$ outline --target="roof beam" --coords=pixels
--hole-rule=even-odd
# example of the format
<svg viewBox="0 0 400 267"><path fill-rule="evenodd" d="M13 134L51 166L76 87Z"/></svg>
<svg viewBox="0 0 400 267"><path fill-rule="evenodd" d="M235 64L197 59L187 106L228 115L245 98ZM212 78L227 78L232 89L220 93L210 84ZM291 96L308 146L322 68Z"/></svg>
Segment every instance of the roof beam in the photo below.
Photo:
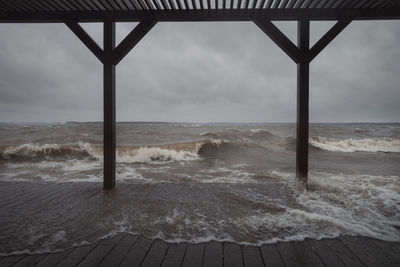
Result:
<svg viewBox="0 0 400 267"><path fill-rule="evenodd" d="M154 20L146 20L139 23L125 38L114 50L113 53L113 63L116 65L123 59L140 40L149 32L156 23L156 21Z"/></svg>
<svg viewBox="0 0 400 267"><path fill-rule="evenodd" d="M350 18L346 18L338 21L321 39L316 43L314 45L310 50L309 56L309 60L310 62L325 48L326 48L329 43L341 32L351 23L352 19Z"/></svg>
<svg viewBox="0 0 400 267"><path fill-rule="evenodd" d="M65 23L70 29L83 43L101 62L104 62L104 53L103 51L98 45L90 36L77 22L67 21Z"/></svg>
<svg viewBox="0 0 400 267"><path fill-rule="evenodd" d="M300 51L296 45L285 36L271 21L267 20L255 20L254 23L276 43L296 64L300 61L301 54Z"/></svg>
<svg viewBox="0 0 400 267"><path fill-rule="evenodd" d="M174 10L159 10L150 12L146 10L137 10L135 13L130 10L123 10L107 11L103 10L95 11L15 11L0 12L0 23L45 23L62 22L70 20L81 22L102 22L107 19L111 19L117 22L138 22L143 20L152 19L159 21L252 21L260 19L287 21L288 20L296 20L307 19L311 21L326 20L338 20L345 17L351 17L355 20L379 20L400 19L400 8L371 8L349 9L316 8L312 9L301 8L301 9L290 8L286 9L260 9L256 10L248 9L233 10L227 9L196 10L192 9L178 12ZM165 0L161 0L161 4L165 5Z"/></svg>

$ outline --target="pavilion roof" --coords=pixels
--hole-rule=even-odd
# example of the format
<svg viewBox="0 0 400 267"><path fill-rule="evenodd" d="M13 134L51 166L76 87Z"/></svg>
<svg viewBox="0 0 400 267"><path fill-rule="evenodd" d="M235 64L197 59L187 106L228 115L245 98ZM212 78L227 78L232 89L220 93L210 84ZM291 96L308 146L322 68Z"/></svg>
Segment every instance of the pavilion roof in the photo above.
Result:
<svg viewBox="0 0 400 267"><path fill-rule="evenodd" d="M302 18L313 20L333 20L345 17L352 17L352 19L400 19L400 0L0 0L0 22L62 22L68 20L101 22L107 18L116 21L139 21L147 18L151 18L161 21L216 21L221 20L230 21L251 20L259 18L264 18L272 20L298 20Z"/></svg>

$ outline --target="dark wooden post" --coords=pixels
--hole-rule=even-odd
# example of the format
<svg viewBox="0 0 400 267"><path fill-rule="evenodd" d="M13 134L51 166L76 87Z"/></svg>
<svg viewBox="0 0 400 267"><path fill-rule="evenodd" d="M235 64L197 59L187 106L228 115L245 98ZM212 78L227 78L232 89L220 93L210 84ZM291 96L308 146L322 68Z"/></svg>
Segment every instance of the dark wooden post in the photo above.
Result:
<svg viewBox="0 0 400 267"><path fill-rule="evenodd" d="M103 101L104 123L103 128L104 160L104 174L103 189L111 189L115 187L116 145L116 111L115 88L115 64L113 58L113 51L115 47L115 22L111 21L104 21L104 51L103 74L104 84Z"/></svg>
<svg viewBox="0 0 400 267"><path fill-rule="evenodd" d="M309 56L308 58L309 50L309 40L310 24L309 20L300 20L298 23L298 47L300 51L300 59L297 65L297 132L296 155L296 174L299 180L307 187L308 171L308 156L309 120Z"/></svg>

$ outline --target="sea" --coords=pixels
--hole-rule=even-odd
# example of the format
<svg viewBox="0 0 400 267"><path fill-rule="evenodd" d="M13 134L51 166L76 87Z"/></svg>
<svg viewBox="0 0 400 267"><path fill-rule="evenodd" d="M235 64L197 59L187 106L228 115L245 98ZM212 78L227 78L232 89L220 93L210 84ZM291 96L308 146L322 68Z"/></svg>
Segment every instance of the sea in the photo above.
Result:
<svg viewBox="0 0 400 267"><path fill-rule="evenodd" d="M300 186L295 176L296 125L291 123L283 124L125 122L117 123L117 154L116 179L117 187L157 188L129 196L131 204L115 210L115 216L104 216L104 225L109 225L109 233L126 232L140 234L152 238L160 238L169 242L185 242L196 243L216 240L255 245L308 238L336 237L340 235L361 235L389 241L400 241L400 123L380 123L310 124L308 191ZM0 181L22 181L30 183L98 183L100 188L103 176L102 122L68 122L64 123L0 123ZM42 237L44 243L55 249L45 237L54 238L54 234L41 227L42 233L32 233ZM24 240L14 248L23 249ZM67 238L66 230L61 232L61 238ZM105 236L103 232L94 238L101 238Z"/></svg>

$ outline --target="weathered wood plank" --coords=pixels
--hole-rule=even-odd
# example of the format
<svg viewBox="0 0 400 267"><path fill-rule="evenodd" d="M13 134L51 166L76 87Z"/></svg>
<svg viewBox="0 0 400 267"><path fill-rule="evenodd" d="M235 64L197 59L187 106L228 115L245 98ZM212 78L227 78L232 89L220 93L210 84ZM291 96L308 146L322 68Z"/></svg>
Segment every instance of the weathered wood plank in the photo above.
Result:
<svg viewBox="0 0 400 267"><path fill-rule="evenodd" d="M319 259L318 255L314 253L314 252L311 248L307 243L303 241L304 242L294 242L292 243L293 245L296 249L297 253L304 261L305 266L317 266L324 267L324 266L323 262Z"/></svg>
<svg viewBox="0 0 400 267"><path fill-rule="evenodd" d="M122 237L122 235L118 235L114 237L113 238L105 239L100 242L98 246L97 246L80 262L78 266L82 267L91 266L98 266L101 262L108 254L111 250L115 247Z"/></svg>
<svg viewBox="0 0 400 267"><path fill-rule="evenodd" d="M185 244L170 244L169 248L162 264L162 267L170 267L181 266L184 258L187 247L187 245Z"/></svg>
<svg viewBox="0 0 400 267"><path fill-rule="evenodd" d="M319 257L325 265L325 266L330 267L336 267L345 266L334 252L334 251L329 248L323 240L316 240L308 239L306 241Z"/></svg>
<svg viewBox="0 0 400 267"><path fill-rule="evenodd" d="M152 240L142 237L141 237L134 245L130 250L123 260L120 266L122 267L125 266L135 267L136 266L140 266L140 265L148 252L152 243Z"/></svg>
<svg viewBox="0 0 400 267"><path fill-rule="evenodd" d="M169 246L167 243L161 240L155 240L152 245L148 253L145 257L141 265L143 267L148 267L159 266L161 265Z"/></svg>
<svg viewBox="0 0 400 267"><path fill-rule="evenodd" d="M242 251L244 266L247 267L259 267L257 266L263 267L264 265L262 257L260 251L259 247L248 246L244 246L243 248L242 246Z"/></svg>
<svg viewBox="0 0 400 267"><path fill-rule="evenodd" d="M223 265L223 248L222 243L214 241L207 243L205 246L204 254L203 267L222 267Z"/></svg>
<svg viewBox="0 0 400 267"><path fill-rule="evenodd" d="M73 251L60 261L56 266L62 267L77 266L93 249L100 243L98 242L97 242L93 244L92 245L79 247L73 249Z"/></svg>
<svg viewBox="0 0 400 267"><path fill-rule="evenodd" d="M138 240L139 236L135 235L128 234L124 235L120 241L104 259L101 263L100 266L118 266L122 261L135 243Z"/></svg>
<svg viewBox="0 0 400 267"><path fill-rule="evenodd" d="M331 250L335 252L335 253L346 266L359 267L364 266L354 254L341 242L337 239L324 239L324 241Z"/></svg>
<svg viewBox="0 0 400 267"><path fill-rule="evenodd" d="M372 242L377 246L381 248L387 258L391 260L396 266L400 266L400 243L396 242L387 242L379 240L373 239L371 239L371 243Z"/></svg>
<svg viewBox="0 0 400 267"><path fill-rule="evenodd" d="M50 197L58 193L58 191L65 190L65 186L60 186L59 184L55 183L45 183L47 184L43 184L38 187L34 187L27 191L22 197L17 199L11 203L12 204L6 206L6 209L9 210L15 207L19 207L20 206L24 208L25 209L31 209L44 201Z"/></svg>
<svg viewBox="0 0 400 267"><path fill-rule="evenodd" d="M22 267L35 266L37 262L38 262L47 255L40 254L36 254L38 255L28 255L13 265L11 266L16 267Z"/></svg>
<svg viewBox="0 0 400 267"><path fill-rule="evenodd" d="M204 244L195 244L193 245L188 245L187 249L182 266L183 267L201 267L203 262L204 248Z"/></svg>
<svg viewBox="0 0 400 267"><path fill-rule="evenodd" d="M301 256L299 257L295 248L290 242L278 242L277 246L284 262L285 266L305 266L304 261Z"/></svg>
<svg viewBox="0 0 400 267"><path fill-rule="evenodd" d="M37 266L54 266L60 262L63 259L69 255L72 251L72 249L70 249L65 251L56 253L46 254L46 256L37 263Z"/></svg>
<svg viewBox="0 0 400 267"><path fill-rule="evenodd" d="M374 266L383 266L384 264L371 253L368 251L368 247L367 244L360 243L355 241L354 239L346 237L342 237L338 238L353 252L353 254L357 256L357 258L367 266L373 267Z"/></svg>
<svg viewBox="0 0 400 267"><path fill-rule="evenodd" d="M260 247L261 255L262 255L265 266L270 267L268 266L279 267L284 267L284 264L282 260L281 256L277 247L275 244L265 244L267 245L263 245Z"/></svg>
<svg viewBox="0 0 400 267"><path fill-rule="evenodd" d="M351 239L355 242L359 243L364 245L369 253L370 253L381 262L386 266L391 267L396 267L400 266L400 253L392 253L391 249L385 249L380 246L374 239L366 237L352 237Z"/></svg>
<svg viewBox="0 0 400 267"><path fill-rule="evenodd" d="M14 256L9 256L1 259L0 262L0 266L5 267L11 266L21 260L25 257L27 256L25 255L16 255Z"/></svg>
<svg viewBox="0 0 400 267"><path fill-rule="evenodd" d="M20 206L24 204L34 202L44 194L50 190L56 187L56 184L49 184L51 185L45 184L35 184L21 196L18 198L13 199L13 201L12 201L7 204L2 206L0 210L0 214L1 214L8 211L9 210L14 207Z"/></svg>
<svg viewBox="0 0 400 267"><path fill-rule="evenodd" d="M3 181L1 182L0 183L0 203L4 203L8 202L8 200L12 198L21 196L25 192L27 187L26 183L20 182L7 182Z"/></svg>
<svg viewBox="0 0 400 267"><path fill-rule="evenodd" d="M243 265L243 261L241 249L239 245L232 243L224 243L224 266L238 267L242 267Z"/></svg>

